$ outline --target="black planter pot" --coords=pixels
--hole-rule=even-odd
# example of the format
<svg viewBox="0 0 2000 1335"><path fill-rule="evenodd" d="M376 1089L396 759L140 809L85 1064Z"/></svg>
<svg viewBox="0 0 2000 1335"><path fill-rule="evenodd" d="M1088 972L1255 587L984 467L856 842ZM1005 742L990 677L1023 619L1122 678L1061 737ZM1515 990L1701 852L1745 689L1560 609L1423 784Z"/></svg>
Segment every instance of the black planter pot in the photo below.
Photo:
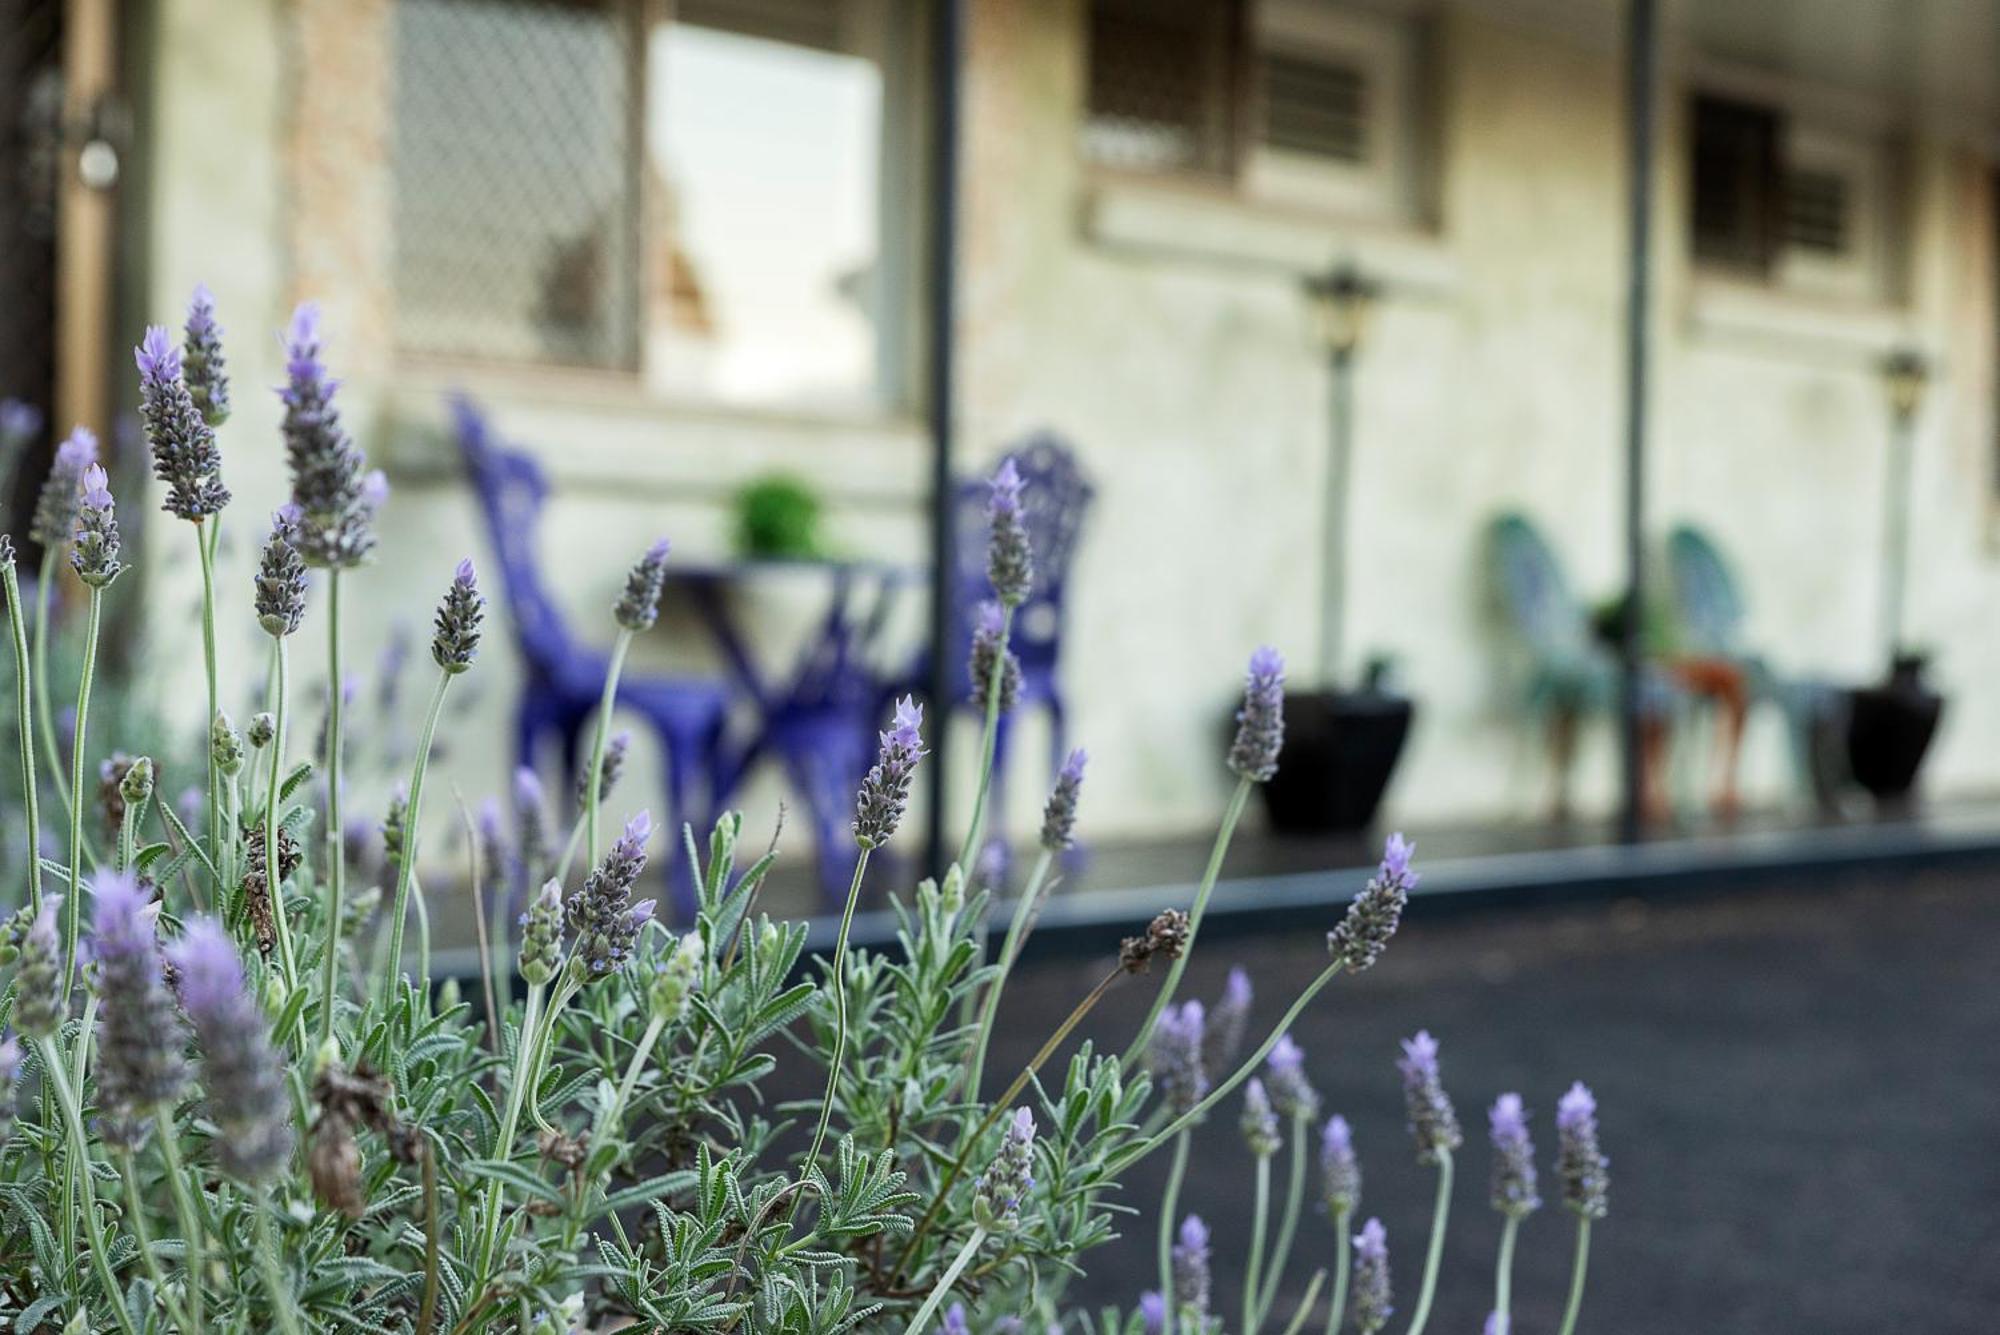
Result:
<svg viewBox="0 0 2000 1335"><path fill-rule="evenodd" d="M1885 684L1851 691L1848 727L1848 756L1854 781L1879 801L1895 801L1908 797L1937 729L1945 700L1923 681L1925 660L1916 656L1898 656Z"/></svg>
<svg viewBox="0 0 2000 1335"><path fill-rule="evenodd" d="M1413 716L1413 703L1407 698L1377 689L1351 692L1287 692L1285 704L1286 731L1277 774L1261 788L1272 828L1284 834L1359 832L1370 825L1405 744Z"/></svg>

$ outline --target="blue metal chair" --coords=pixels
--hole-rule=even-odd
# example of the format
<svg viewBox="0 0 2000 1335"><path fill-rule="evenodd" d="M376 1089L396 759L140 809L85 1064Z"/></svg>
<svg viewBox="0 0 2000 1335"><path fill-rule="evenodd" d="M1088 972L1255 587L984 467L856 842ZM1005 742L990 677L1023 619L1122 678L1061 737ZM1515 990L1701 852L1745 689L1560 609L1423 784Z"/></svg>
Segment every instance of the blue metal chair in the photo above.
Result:
<svg viewBox="0 0 2000 1335"><path fill-rule="evenodd" d="M599 705L609 654L578 642L543 583L536 553L537 526L550 489L542 468L529 454L499 444L485 415L466 397L452 399L453 428L501 570L503 594L524 676L513 725L517 764L532 768L548 743L556 746L570 794L587 757L583 754L584 726ZM662 824L677 838L681 821L706 815L696 804L698 778L702 804L710 800L713 761L725 724L731 694L723 681L696 677L639 675L628 668L621 677L616 706L642 717L662 748L666 773L666 807ZM669 875L681 921L692 921L693 893L686 876Z"/></svg>

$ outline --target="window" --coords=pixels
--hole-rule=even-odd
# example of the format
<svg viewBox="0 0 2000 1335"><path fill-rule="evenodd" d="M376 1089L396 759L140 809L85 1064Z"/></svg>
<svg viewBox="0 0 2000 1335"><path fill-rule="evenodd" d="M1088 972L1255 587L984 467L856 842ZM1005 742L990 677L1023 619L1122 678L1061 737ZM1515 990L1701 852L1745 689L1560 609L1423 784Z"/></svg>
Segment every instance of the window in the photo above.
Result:
<svg viewBox="0 0 2000 1335"><path fill-rule="evenodd" d="M648 0L398 0L396 210L398 333L405 351L503 362L578 365L627 372L655 394L738 406L865 412L905 401L914 354L915 177L922 150L913 79L922 45L917 0L677 0L658 23Z"/></svg>
<svg viewBox="0 0 2000 1335"><path fill-rule="evenodd" d="M1812 294L1879 299L1887 295L1888 143L1883 135L1807 123L1767 105L1703 94L1695 99L1692 126L1692 241L1697 261L1717 270Z"/></svg>
<svg viewBox="0 0 2000 1335"><path fill-rule="evenodd" d="M1366 217L1401 217L1411 212L1412 87L1413 33L1408 23L1303 0L1094 0L1089 7L1087 112L1082 132L1083 155L1096 165L1127 171L1218 179L1253 199Z"/></svg>

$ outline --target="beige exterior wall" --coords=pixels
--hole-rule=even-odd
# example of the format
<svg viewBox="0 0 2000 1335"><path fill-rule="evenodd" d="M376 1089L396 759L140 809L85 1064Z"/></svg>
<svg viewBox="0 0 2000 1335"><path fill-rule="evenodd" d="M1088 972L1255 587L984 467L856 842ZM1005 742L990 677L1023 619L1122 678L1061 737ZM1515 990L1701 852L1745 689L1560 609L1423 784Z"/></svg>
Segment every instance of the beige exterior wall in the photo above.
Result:
<svg viewBox="0 0 2000 1335"><path fill-rule="evenodd" d="M1435 218L1401 232L1250 208L1228 199L1091 176L1073 150L1082 87L1081 0L975 0L971 7L962 327L963 452L984 462L1014 433L1048 424L1074 437L1101 488L1074 588L1073 729L1094 755L1088 822L1101 835L1181 830L1208 821L1220 795L1219 726L1247 649L1270 640L1303 666L1313 653L1327 377L1294 276L1349 255L1390 283L1361 356L1352 514L1350 653L1392 651L1422 710L1390 814L1413 822L1533 816L1550 782L1485 603L1479 537L1496 510L1518 505L1543 523L1583 592L1608 594L1620 577L1625 173L1620 67L1612 50L1449 13L1429 29ZM391 614L421 627L457 556L485 551L437 433L439 391L460 383L490 398L506 431L542 446L559 488L544 556L578 623L604 641L621 566L660 531L690 554L725 555L729 493L774 465L807 474L828 492L834 537L850 550L916 558L923 551L925 441L917 419L837 422L673 410L605 380L400 366L390 354L379 269L387 252L378 126L297 65L299 38L341 15L341 61L374 68L337 0L164 5L155 106L154 308L173 312L197 277L212 282L231 333L239 416L223 434L241 539L226 580L242 589L250 517L281 500L273 331L298 294L325 296L352 424L397 487L379 565L352 582L353 640L365 665ZM1993 545L1993 224L1987 163L1942 136L1914 130L1908 305L1837 311L1699 284L1687 264L1680 80L1693 57L1673 53L1662 162L1651 478L1654 526L1697 515L1724 544L1747 588L1754 641L1780 668L1854 678L1872 669L1886 413L1874 362L1891 343L1914 338L1942 361L1920 430L1909 621L1954 697L1932 776L1936 792L2000 787L2000 556ZM503 791L510 655L492 651L478 667L480 725L456 742L436 793ZM1754 723L1747 765L1753 799L1783 801L1792 792L1776 717ZM1586 744L1579 794L1594 809L1613 800L1612 738L1599 726ZM814 603L811 589L772 587L753 595L776 646ZM643 650L649 665L706 663L695 628L674 623ZM161 661L188 662L193 626L158 617ZM155 563L185 596L184 564L165 553ZM1037 798L1023 768L1014 803L1023 819ZM768 783L750 795L760 817L780 793Z"/></svg>

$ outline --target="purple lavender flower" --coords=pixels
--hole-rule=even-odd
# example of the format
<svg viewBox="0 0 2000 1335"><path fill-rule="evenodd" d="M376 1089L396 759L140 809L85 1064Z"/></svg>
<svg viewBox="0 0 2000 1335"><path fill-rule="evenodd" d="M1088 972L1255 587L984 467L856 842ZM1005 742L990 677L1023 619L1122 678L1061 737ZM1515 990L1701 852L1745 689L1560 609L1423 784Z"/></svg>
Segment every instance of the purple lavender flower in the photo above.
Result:
<svg viewBox="0 0 2000 1335"><path fill-rule="evenodd" d="M1362 1177L1358 1161L1353 1149L1351 1130L1345 1118L1336 1114L1328 1119L1323 1128L1320 1147L1320 1166L1322 1174L1322 1197L1330 1213L1337 1216L1357 1208L1361 1197Z"/></svg>
<svg viewBox="0 0 2000 1335"><path fill-rule="evenodd" d="M135 356L141 379L140 416L153 459L155 476L168 487L163 509L179 517L196 523L223 510L231 496L221 480L221 459L215 443L214 430L195 401L182 375L181 357L163 326L149 326Z"/></svg>
<svg viewBox="0 0 2000 1335"><path fill-rule="evenodd" d="M1320 1105L1319 1097L1303 1071L1305 1053L1287 1034L1281 1036L1267 1058L1267 1078L1275 1108L1283 1116L1301 1121L1309 1121L1317 1117Z"/></svg>
<svg viewBox="0 0 2000 1335"><path fill-rule="evenodd" d="M0 1146L4 1146L10 1135L16 1111L16 1088L22 1053L17 1039L10 1035L0 1038Z"/></svg>
<svg viewBox="0 0 2000 1335"><path fill-rule="evenodd" d="M1203 1057L1206 1012L1198 1000L1190 1000L1177 1007L1170 1005L1162 1011L1153 1031L1146 1056L1147 1068L1162 1096L1177 1116L1189 1112L1207 1092L1209 1083Z"/></svg>
<svg viewBox="0 0 2000 1335"><path fill-rule="evenodd" d="M855 819L852 828L857 844L865 850L881 846L893 835L905 812L912 779L917 762L926 753L921 740L922 709L908 695L896 704L892 728L880 734L880 756L863 780L857 794Z"/></svg>
<svg viewBox="0 0 2000 1335"><path fill-rule="evenodd" d="M1558 1144L1557 1171L1564 1181L1564 1206L1585 1219L1602 1219L1608 1212L1608 1160L1600 1149L1595 1099L1590 1090L1579 1081L1559 1099L1557 1115Z"/></svg>
<svg viewBox="0 0 2000 1335"><path fill-rule="evenodd" d="M988 568L989 581L1000 604L1009 608L1018 606L1026 600L1031 588L1033 569L1032 549L1024 521L1021 478L1013 460L1010 456L1002 462L991 481L987 516L989 525Z"/></svg>
<svg viewBox="0 0 2000 1335"><path fill-rule="evenodd" d="M649 814L642 810L627 823L622 833L597 868L590 873L580 891L568 900L565 924L574 941L572 963L584 981L619 971L626 964L644 918L635 921L630 894L647 861L646 846L652 832ZM645 916L650 917L650 903Z"/></svg>
<svg viewBox="0 0 2000 1335"><path fill-rule="evenodd" d="M183 366L188 393L209 427L220 427L230 414L229 388L220 336L222 331L215 318L213 295L205 284L197 284L192 294L185 329Z"/></svg>
<svg viewBox="0 0 2000 1335"><path fill-rule="evenodd" d="M296 633L304 618L307 582L305 562L291 541L297 520L296 509L288 505L273 516L272 530L261 551L258 567L254 577L254 606L262 629L274 638Z"/></svg>
<svg viewBox="0 0 2000 1335"><path fill-rule="evenodd" d="M185 1033L164 980L163 961L156 934L157 913L131 873L111 873L100 878L94 888L92 951L95 989L100 1001L97 1034L98 1059L97 1082L100 1136L118 1148L133 1149L144 1143L155 1113L176 1103L186 1082Z"/></svg>
<svg viewBox="0 0 2000 1335"><path fill-rule="evenodd" d="M1161 1292L1150 1290L1143 1293L1139 1300L1138 1309L1144 1335L1159 1335L1164 1330L1166 1315L1166 1301Z"/></svg>
<svg viewBox="0 0 2000 1335"><path fill-rule="evenodd" d="M74 529L71 562L79 578L93 589L107 586L125 569L119 560L120 544L113 498L108 488L108 476L102 466L92 463L83 471L83 491Z"/></svg>
<svg viewBox="0 0 2000 1335"><path fill-rule="evenodd" d="M601 804L609 800L621 776L632 740L632 734L626 730L620 730L608 739L598 774L598 800ZM588 774L579 775L577 783L577 800L580 805L589 802Z"/></svg>
<svg viewBox="0 0 2000 1335"><path fill-rule="evenodd" d="M1085 750L1079 748L1071 751L1060 769L1045 807L1040 843L1043 848L1051 852L1060 852L1073 846L1078 803L1088 755Z"/></svg>
<svg viewBox="0 0 2000 1335"><path fill-rule="evenodd" d="M1247 973L1241 966L1233 966L1227 975L1222 995L1206 1016L1203 1049L1203 1063L1210 1072L1221 1071L1233 1065L1243 1043L1254 999L1253 985Z"/></svg>
<svg viewBox="0 0 2000 1335"><path fill-rule="evenodd" d="M997 1153L975 1184L974 1219L989 1232L1012 1227L1022 1203L1033 1186L1033 1149L1036 1127L1032 1111L1025 1106L1016 1109Z"/></svg>
<svg viewBox="0 0 2000 1335"><path fill-rule="evenodd" d="M943 1335L970 1335L963 1303L953 1302L946 1311L942 1325Z"/></svg>
<svg viewBox="0 0 2000 1335"><path fill-rule="evenodd" d="M1511 1327L1510 1317L1496 1310L1490 1312L1483 1329L1483 1335L1509 1335Z"/></svg>
<svg viewBox="0 0 2000 1335"><path fill-rule="evenodd" d="M10 397L0 399L0 454L4 454L20 447L36 436L42 429L44 417L40 409L28 402Z"/></svg>
<svg viewBox="0 0 2000 1335"><path fill-rule="evenodd" d="M1348 972L1363 972L1379 959L1398 928L1410 892L1417 885L1420 875L1409 868L1414 846L1399 833L1390 834L1378 872L1355 897L1341 923L1327 935L1329 955L1340 960Z"/></svg>
<svg viewBox="0 0 2000 1335"><path fill-rule="evenodd" d="M550 852L549 818L543 788L534 770L524 766L515 771L513 786L513 801L516 825L516 842L519 874L526 884L532 884L546 873Z"/></svg>
<svg viewBox="0 0 2000 1335"><path fill-rule="evenodd" d="M986 703L995 683L994 673L998 671L997 707L1000 713L1010 712L1016 704L1021 684L1021 668L1017 656L1004 645L1006 625L1001 605L989 599L978 604L973 613L973 630L968 657L968 674L973 700Z"/></svg>
<svg viewBox="0 0 2000 1335"><path fill-rule="evenodd" d="M446 674L457 675L469 669L477 652L485 600L477 588L474 565L469 558L460 561L436 614L432 653L434 661Z"/></svg>
<svg viewBox="0 0 2000 1335"><path fill-rule="evenodd" d="M529 984L543 984L553 978L560 955L565 915L562 888L558 881L549 879L521 918L522 932L519 959L519 972Z"/></svg>
<svg viewBox="0 0 2000 1335"><path fill-rule="evenodd" d="M1264 783L1275 775L1283 742L1284 662L1279 652L1267 646L1256 649L1249 662L1242 705L1236 716L1238 728L1228 755L1228 767L1241 778Z"/></svg>
<svg viewBox="0 0 2000 1335"><path fill-rule="evenodd" d="M365 470L366 458L342 425L334 399L337 386L322 361L319 306L309 302L297 307L286 335L287 385L280 393L285 408L282 428L292 480L292 499L299 513L293 542L308 565L336 569L352 568L368 558L375 546L373 519L387 493L386 480Z"/></svg>
<svg viewBox="0 0 2000 1335"><path fill-rule="evenodd" d="M1239 1127L1251 1152L1259 1158L1267 1158L1276 1153L1283 1143L1277 1117L1263 1081L1253 1076L1247 1083Z"/></svg>
<svg viewBox="0 0 2000 1335"><path fill-rule="evenodd" d="M1369 1218L1353 1241L1355 1261L1353 1278L1355 1327L1363 1335L1371 1335L1385 1326L1395 1310L1391 1303L1392 1293L1386 1232L1379 1219Z"/></svg>
<svg viewBox="0 0 2000 1335"><path fill-rule="evenodd" d="M1534 1152L1522 1098L1518 1093L1503 1093L1489 1109L1490 1138L1494 1152L1491 1201L1494 1209L1511 1218L1523 1218L1540 1207Z"/></svg>
<svg viewBox="0 0 2000 1335"><path fill-rule="evenodd" d="M209 1114L222 1132L213 1143L221 1169L242 1183L264 1183L283 1171L291 1156L292 1136L283 1060L272 1044L268 1018L247 990L240 959L221 926L209 918L195 918L171 953L179 973L182 1002L202 1049L201 1067Z"/></svg>
<svg viewBox="0 0 2000 1335"><path fill-rule="evenodd" d="M1416 1144L1419 1164L1435 1164L1441 1154L1457 1149L1462 1143L1462 1135L1450 1100L1441 1083L1437 1041L1425 1030L1402 1042L1403 1055L1396 1064L1402 1075L1410 1130Z"/></svg>
<svg viewBox="0 0 2000 1335"><path fill-rule="evenodd" d="M14 1022L21 1032L36 1040L55 1036L66 1014L63 955L57 928L57 916L64 899L62 895L48 895L23 934L14 980L15 997Z"/></svg>
<svg viewBox="0 0 2000 1335"><path fill-rule="evenodd" d="M30 536L45 549L53 550L72 540L79 510L84 471L98 460L98 440L92 432L79 425L57 449L52 465L39 494L30 527Z"/></svg>
<svg viewBox="0 0 2000 1335"><path fill-rule="evenodd" d="M1196 1323L1203 1322L1208 1315L1211 1297L1210 1231L1198 1215L1188 1214L1181 1223L1171 1257L1175 1307L1181 1318Z"/></svg>
<svg viewBox="0 0 2000 1335"><path fill-rule="evenodd" d="M668 540L661 537L628 572L624 590L614 606L614 618L623 629L635 632L648 630L655 624L665 579L665 565L670 547Z"/></svg>

